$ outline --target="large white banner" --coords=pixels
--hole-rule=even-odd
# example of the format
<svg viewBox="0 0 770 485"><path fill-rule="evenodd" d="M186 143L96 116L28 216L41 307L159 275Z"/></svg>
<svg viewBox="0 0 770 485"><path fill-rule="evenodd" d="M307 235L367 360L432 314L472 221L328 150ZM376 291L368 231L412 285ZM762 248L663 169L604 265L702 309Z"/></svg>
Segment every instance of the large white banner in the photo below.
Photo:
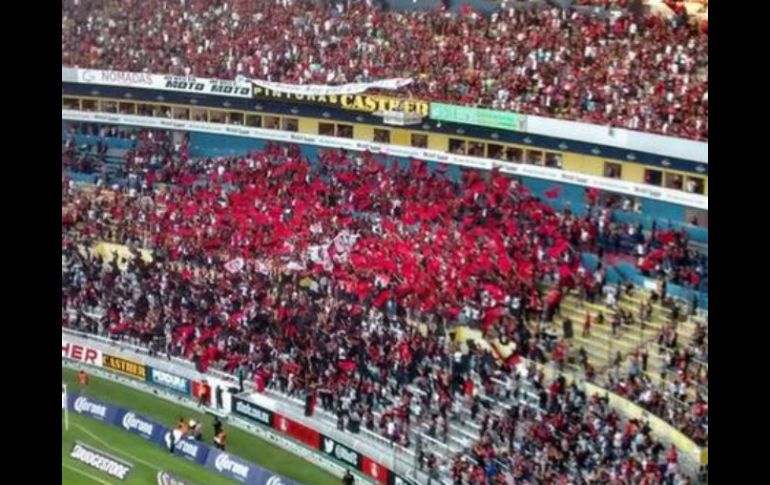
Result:
<svg viewBox="0 0 770 485"><path fill-rule="evenodd" d="M322 85L303 85L280 83L253 79L248 81L266 90L294 95L311 96L333 96L359 94L371 89L375 89L396 90L412 83L412 79L406 78L395 78L363 83L350 83L336 86ZM236 78L236 82L245 81L247 78Z"/></svg>
<svg viewBox="0 0 770 485"><path fill-rule="evenodd" d="M87 69L76 69L76 83L87 84L143 88L179 92L187 92L230 97L247 98L252 97L252 88L250 83L237 81L155 74L119 71Z"/></svg>
<svg viewBox="0 0 770 485"><path fill-rule="evenodd" d="M394 78L362 83L349 83L335 86L312 84L304 85L281 83L248 78L238 75L235 80L226 80L135 72L89 69L62 68L63 78L71 82L86 84L144 88L182 92L189 92L245 98L252 97L252 84L267 90L289 94L311 96L324 96L360 94L370 89L396 90L412 83L411 78Z"/></svg>

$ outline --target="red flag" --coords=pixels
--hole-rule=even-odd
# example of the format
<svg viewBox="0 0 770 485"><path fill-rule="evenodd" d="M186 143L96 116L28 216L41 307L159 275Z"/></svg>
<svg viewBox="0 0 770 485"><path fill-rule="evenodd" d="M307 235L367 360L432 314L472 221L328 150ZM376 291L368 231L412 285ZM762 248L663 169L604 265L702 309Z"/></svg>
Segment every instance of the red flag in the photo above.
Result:
<svg viewBox="0 0 770 485"><path fill-rule="evenodd" d="M411 350L406 342L402 342L399 347L400 354L403 361L407 362L411 361L411 357L412 355Z"/></svg>
<svg viewBox="0 0 770 485"><path fill-rule="evenodd" d="M559 197L561 192L561 186L554 186L544 192L545 197L549 199L555 199Z"/></svg>
<svg viewBox="0 0 770 485"><path fill-rule="evenodd" d="M509 273L512 267L510 260L504 248L499 248L498 253L498 257L500 269L503 274Z"/></svg>
<svg viewBox="0 0 770 485"><path fill-rule="evenodd" d="M517 353L513 353L515 354L510 355L506 361L506 365L507 365L512 368L517 366L521 360L521 356Z"/></svg>
<svg viewBox="0 0 770 485"><path fill-rule="evenodd" d="M486 188L486 184L482 181L478 181L480 182L477 182L468 189L469 193L473 195L485 192Z"/></svg>
<svg viewBox="0 0 770 485"><path fill-rule="evenodd" d="M356 291L357 295L360 300L364 300L368 296L370 287L371 285L369 281L363 280L364 281L359 281L356 287Z"/></svg>
<svg viewBox="0 0 770 485"><path fill-rule="evenodd" d="M595 204L598 198L600 191L596 188L588 188L586 191L586 197L587 201L591 204Z"/></svg>
<svg viewBox="0 0 770 485"><path fill-rule="evenodd" d="M491 284L482 284L482 288L488 292L492 298L498 301L502 301L504 297L504 293L502 289L495 285Z"/></svg>
<svg viewBox="0 0 770 485"><path fill-rule="evenodd" d="M486 333L489 328L498 318L504 314L504 308L499 306L493 308L486 311L481 327L482 332Z"/></svg>
<svg viewBox="0 0 770 485"><path fill-rule="evenodd" d="M490 271L492 268L491 261L490 263L489 257L486 252L480 255L478 262L480 267L486 271Z"/></svg>
<svg viewBox="0 0 770 485"><path fill-rule="evenodd" d="M674 231L667 231L665 232L659 232L656 237L659 241L665 244L668 244L674 242L676 238Z"/></svg>
<svg viewBox="0 0 770 485"><path fill-rule="evenodd" d="M379 308L383 306L387 301L389 299L392 297L392 291L390 290L384 290L376 297L373 303L375 307Z"/></svg>
<svg viewBox="0 0 770 485"><path fill-rule="evenodd" d="M395 224L393 223L391 219L387 218L386 218L382 220L382 227L385 232L390 233L396 232L397 229Z"/></svg>
<svg viewBox="0 0 770 485"><path fill-rule="evenodd" d="M520 261L518 264L518 273L521 278L528 281L532 279L533 275L534 266L531 262L527 261Z"/></svg>
<svg viewBox="0 0 770 485"><path fill-rule="evenodd" d="M359 270L363 269L367 269L369 267L368 262L369 264L369 259L360 254L356 253L351 253L349 256L349 260L354 269Z"/></svg>
<svg viewBox="0 0 770 485"><path fill-rule="evenodd" d="M689 276L691 284L693 285L697 285L698 284L700 280L700 276L696 273L693 271L694 272L690 272Z"/></svg>
<svg viewBox="0 0 770 485"><path fill-rule="evenodd" d="M566 279L572 276L574 274L573 273L571 269L568 265L564 264L563 264L559 266L559 274L561 279Z"/></svg>
<svg viewBox="0 0 770 485"><path fill-rule="evenodd" d="M505 222L506 232L508 236L515 236L517 233L518 228L515 221L511 218Z"/></svg>
<svg viewBox="0 0 770 485"><path fill-rule="evenodd" d="M423 312L431 312L436 307L436 303L432 296L426 296L422 301L422 305L421 303L420 310Z"/></svg>
<svg viewBox="0 0 770 485"><path fill-rule="evenodd" d="M498 232L494 232L493 237L494 243L496 247L498 258L498 262L501 272L505 274L509 273L511 269L511 263L508 257L502 235Z"/></svg>
<svg viewBox="0 0 770 485"><path fill-rule="evenodd" d="M548 250L547 255L552 258L557 258L565 251L570 247L567 241L563 239L560 239L555 242L553 246Z"/></svg>

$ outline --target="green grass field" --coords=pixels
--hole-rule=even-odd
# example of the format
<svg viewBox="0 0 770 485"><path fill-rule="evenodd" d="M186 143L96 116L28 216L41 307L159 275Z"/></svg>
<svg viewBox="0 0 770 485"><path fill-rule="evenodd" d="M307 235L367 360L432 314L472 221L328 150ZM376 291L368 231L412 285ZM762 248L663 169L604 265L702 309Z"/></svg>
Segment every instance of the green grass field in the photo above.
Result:
<svg viewBox="0 0 770 485"><path fill-rule="evenodd" d="M199 485L230 485L236 483L180 457L172 456L165 450L138 436L109 425L69 412L69 431L62 426L62 485L155 485L158 471L163 470ZM306 485L328 485L341 483L339 479L294 455L246 432L226 425L228 436L228 451L261 466ZM175 424L181 415L204 423L204 439L210 444L213 417L192 410L110 381L91 376L85 394L122 406L171 427ZM76 440L129 462L134 466L127 479L122 482L96 469L71 459L69 454ZM76 388L74 371L62 369L62 382L72 389Z"/></svg>

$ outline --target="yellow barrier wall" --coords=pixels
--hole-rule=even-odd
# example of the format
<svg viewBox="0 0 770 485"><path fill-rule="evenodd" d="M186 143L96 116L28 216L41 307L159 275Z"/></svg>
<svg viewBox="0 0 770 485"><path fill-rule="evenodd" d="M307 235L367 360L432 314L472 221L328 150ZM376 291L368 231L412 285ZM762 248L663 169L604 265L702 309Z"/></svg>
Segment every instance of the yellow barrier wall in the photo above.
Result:
<svg viewBox="0 0 770 485"><path fill-rule="evenodd" d="M571 153L566 152L562 156L562 170L587 174L597 176L603 176L604 168L604 160L600 158L587 156L579 154Z"/></svg>
<svg viewBox="0 0 770 485"><path fill-rule="evenodd" d="M366 141L374 141L374 126L361 124L355 123L357 124L353 124L353 138Z"/></svg>
<svg viewBox="0 0 770 485"><path fill-rule="evenodd" d="M434 150L444 151L448 151L449 147L449 136L442 134L429 134L428 137L428 148Z"/></svg>
<svg viewBox="0 0 770 485"><path fill-rule="evenodd" d="M391 144L406 146L411 146L411 134L409 131L402 129L393 129L391 133Z"/></svg>
<svg viewBox="0 0 770 485"><path fill-rule="evenodd" d="M633 182L640 183L644 183L644 174L645 168L643 165L631 163L621 163L622 167L622 175L621 180L627 180Z"/></svg>
<svg viewBox="0 0 770 485"><path fill-rule="evenodd" d="M299 118L298 123L298 131L302 133L318 134L318 120L310 118Z"/></svg>

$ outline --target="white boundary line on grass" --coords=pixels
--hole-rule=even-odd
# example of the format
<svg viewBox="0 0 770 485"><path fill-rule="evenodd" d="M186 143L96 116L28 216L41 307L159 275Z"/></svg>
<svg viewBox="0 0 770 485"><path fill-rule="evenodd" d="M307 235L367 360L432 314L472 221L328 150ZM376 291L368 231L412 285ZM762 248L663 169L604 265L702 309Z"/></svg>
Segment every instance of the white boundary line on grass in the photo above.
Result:
<svg viewBox="0 0 770 485"><path fill-rule="evenodd" d="M157 471L163 470L164 468L155 464L149 462L133 455L120 449L115 448L102 439L97 435L80 424L76 423L74 426L78 427L84 432L102 445L108 448L116 453L126 456L131 459L135 461L143 464Z"/></svg>
<svg viewBox="0 0 770 485"><path fill-rule="evenodd" d="M324 457L322 453L313 451L275 433L268 429L244 420L234 415L230 415L229 420L230 424L253 437L260 439L301 459L341 479L347 468ZM100 368L82 364L63 358L62 363L63 369L75 372L81 369L88 369L90 373L113 384L125 387L171 404L201 412L199 405L190 399L181 397L159 388L152 388L143 382L123 377ZM377 485L372 479L357 470L352 470L357 484Z"/></svg>
<svg viewBox="0 0 770 485"><path fill-rule="evenodd" d="M66 463L62 463L62 466L68 469L86 477L100 483L104 485L113 485L113 483L107 481L101 478L86 472L82 471L75 467Z"/></svg>

